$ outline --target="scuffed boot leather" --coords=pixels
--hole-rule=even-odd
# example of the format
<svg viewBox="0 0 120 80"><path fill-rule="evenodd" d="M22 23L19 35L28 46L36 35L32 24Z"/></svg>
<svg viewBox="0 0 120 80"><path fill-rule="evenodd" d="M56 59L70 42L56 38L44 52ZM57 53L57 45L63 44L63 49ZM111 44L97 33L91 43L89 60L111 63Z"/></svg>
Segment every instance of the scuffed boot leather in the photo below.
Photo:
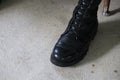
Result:
<svg viewBox="0 0 120 80"><path fill-rule="evenodd" d="M69 23L67 28L63 34L61 36L55 46L51 55L51 59L50 59L52 63L58 66L65 67L70 66L77 63L81 60L83 59L87 52L89 47L89 45L91 41L94 37L97 31L98 25L97 15L98 5L100 4L101 0L80 0L73 13L73 16Z"/></svg>

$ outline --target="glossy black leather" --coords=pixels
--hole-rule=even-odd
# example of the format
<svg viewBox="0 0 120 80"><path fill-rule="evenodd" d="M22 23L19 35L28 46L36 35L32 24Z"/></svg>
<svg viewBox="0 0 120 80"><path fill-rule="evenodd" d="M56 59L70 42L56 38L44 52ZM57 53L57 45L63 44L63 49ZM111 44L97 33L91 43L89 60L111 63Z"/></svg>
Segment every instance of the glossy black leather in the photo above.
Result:
<svg viewBox="0 0 120 80"><path fill-rule="evenodd" d="M72 65L78 62L83 59L86 54L89 47L90 42L94 37L97 31L98 25L97 14L98 6L101 1L102 0L80 0L73 13L73 16L70 21L67 28L63 34L61 36L57 42L55 46L51 55L51 62L56 65L59 66L64 67Z"/></svg>

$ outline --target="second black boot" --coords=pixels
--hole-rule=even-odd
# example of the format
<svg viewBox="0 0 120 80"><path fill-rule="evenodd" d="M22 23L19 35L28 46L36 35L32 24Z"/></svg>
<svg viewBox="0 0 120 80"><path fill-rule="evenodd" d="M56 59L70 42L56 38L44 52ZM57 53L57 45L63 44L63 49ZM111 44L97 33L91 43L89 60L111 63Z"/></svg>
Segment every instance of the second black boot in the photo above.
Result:
<svg viewBox="0 0 120 80"><path fill-rule="evenodd" d="M97 15L98 7L101 1L102 0L79 0L78 4L75 9L73 13L73 16L69 23L67 28L63 34L61 36L57 42L55 46L51 55L51 58L50 59L52 63L58 66L65 67L70 66L77 63L81 60L83 59L87 52L89 47L89 45L91 41L95 36L97 31L98 25Z"/></svg>

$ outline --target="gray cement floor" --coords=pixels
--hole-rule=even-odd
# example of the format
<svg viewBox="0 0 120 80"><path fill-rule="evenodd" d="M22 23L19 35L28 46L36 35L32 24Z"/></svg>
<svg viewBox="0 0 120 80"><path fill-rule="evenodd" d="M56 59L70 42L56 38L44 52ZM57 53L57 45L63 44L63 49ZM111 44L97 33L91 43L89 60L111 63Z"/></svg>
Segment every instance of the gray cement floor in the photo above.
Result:
<svg viewBox="0 0 120 80"><path fill-rule="evenodd" d="M92 43L89 50L88 54L83 61L82 61L76 65L71 67L62 68L52 65L49 60L54 45L61 34L65 29L67 26L68 22L71 18L72 12L78 0L4 0L2 4L0 6L0 80L120 80L120 0L115 0L111 2L111 6L110 8L114 13L115 14L109 17L105 17L101 15L102 9L102 3L99 10L98 14L99 22L100 23L98 33L95 39Z"/></svg>

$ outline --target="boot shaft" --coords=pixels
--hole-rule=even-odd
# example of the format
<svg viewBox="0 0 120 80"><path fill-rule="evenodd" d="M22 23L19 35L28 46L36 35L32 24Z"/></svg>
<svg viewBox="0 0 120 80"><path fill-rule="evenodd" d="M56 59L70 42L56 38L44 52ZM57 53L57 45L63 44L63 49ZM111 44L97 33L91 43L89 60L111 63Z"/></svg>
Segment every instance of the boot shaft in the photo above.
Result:
<svg viewBox="0 0 120 80"><path fill-rule="evenodd" d="M73 13L73 17L77 15L82 16L88 16L88 15L93 17L96 16L97 16L98 7L101 1L102 0L79 0L78 4L75 9Z"/></svg>
<svg viewBox="0 0 120 80"><path fill-rule="evenodd" d="M73 15L68 25L68 26L63 34L63 35L68 33L68 32L72 30L74 32L77 34L79 34L79 32L82 34L84 34L85 30L87 30L88 28L88 30L94 27L97 27L98 23L97 16L98 7L101 1L102 0L79 0L78 4L75 8L73 12ZM90 24L95 24L92 26L88 25ZM85 26L86 25L88 26Z"/></svg>

